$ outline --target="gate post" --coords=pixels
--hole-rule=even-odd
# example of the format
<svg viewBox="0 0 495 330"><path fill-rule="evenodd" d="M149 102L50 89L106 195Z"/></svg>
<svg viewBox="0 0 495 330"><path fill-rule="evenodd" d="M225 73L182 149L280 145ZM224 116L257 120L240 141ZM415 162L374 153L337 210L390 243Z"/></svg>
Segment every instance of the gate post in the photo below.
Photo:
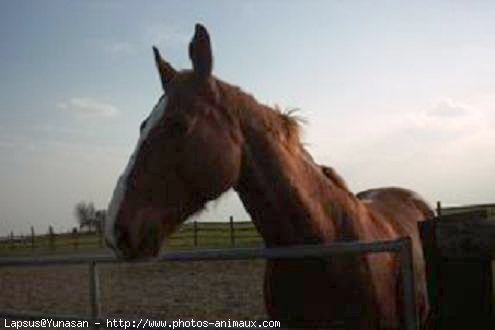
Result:
<svg viewBox="0 0 495 330"><path fill-rule="evenodd" d="M92 260L89 264L89 296L91 311L91 318L93 322L97 322L99 318L101 310L100 309L100 297L99 282L98 273L96 267L96 262ZM100 328L96 323L92 329L98 330Z"/></svg>
<svg viewBox="0 0 495 330"><path fill-rule="evenodd" d="M404 238L404 239L399 252L400 260L402 289L403 287L404 303L403 310L405 325L405 329L410 330L419 330L417 307L416 304L416 295L414 281L414 274L412 250L412 242L410 237Z"/></svg>

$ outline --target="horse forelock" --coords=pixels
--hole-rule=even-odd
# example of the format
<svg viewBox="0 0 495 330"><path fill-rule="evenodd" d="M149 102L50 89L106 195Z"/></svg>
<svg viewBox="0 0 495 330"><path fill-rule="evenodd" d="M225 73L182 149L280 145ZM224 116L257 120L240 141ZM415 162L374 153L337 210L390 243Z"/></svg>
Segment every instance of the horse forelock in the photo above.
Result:
<svg viewBox="0 0 495 330"><path fill-rule="evenodd" d="M130 158L124 171L118 180L107 210L107 217L105 225L105 236L108 242L116 248L115 224L120 209L124 200L125 194L127 190L128 180L130 174L135 165L136 159L142 144L147 138L150 132L160 120L164 114L167 102L167 96L163 95L153 109L149 116L141 133L135 149Z"/></svg>

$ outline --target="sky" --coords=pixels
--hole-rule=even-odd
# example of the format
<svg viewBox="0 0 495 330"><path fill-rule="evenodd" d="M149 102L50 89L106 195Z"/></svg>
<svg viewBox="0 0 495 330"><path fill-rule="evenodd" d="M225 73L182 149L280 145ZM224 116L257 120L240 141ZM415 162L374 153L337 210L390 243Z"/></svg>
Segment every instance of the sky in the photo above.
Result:
<svg viewBox="0 0 495 330"><path fill-rule="evenodd" d="M352 191L391 185L412 188L432 203L440 200L445 205L495 202L495 22L495 1L111 1L0 1L0 235L28 232L31 225L38 232L45 232L51 223L57 232L76 226L73 208L78 201L94 201L96 208L106 208L116 182L136 144L140 122L149 114L162 92L150 46L157 45L166 59L179 69L190 68L187 46L197 22L203 23L210 31L214 58L214 74L254 95L260 102L285 108L298 108L307 121L302 139L317 162L333 166L346 180ZM227 220L231 214L238 220L250 220L236 195L230 191L199 216L199 220Z"/></svg>

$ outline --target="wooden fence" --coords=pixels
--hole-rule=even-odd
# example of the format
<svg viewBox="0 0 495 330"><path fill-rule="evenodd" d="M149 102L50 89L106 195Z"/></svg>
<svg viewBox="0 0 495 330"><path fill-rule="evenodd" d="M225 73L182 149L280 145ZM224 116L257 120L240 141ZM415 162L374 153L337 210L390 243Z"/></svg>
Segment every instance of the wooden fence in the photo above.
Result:
<svg viewBox="0 0 495 330"><path fill-rule="evenodd" d="M178 248L219 247L235 247L258 246L262 245L262 240L252 222L246 221L235 221L231 215L228 222L199 222L195 221L184 224L180 229L167 240L167 247ZM8 237L0 237L0 253L9 254L12 252L28 252L80 250L97 250L105 247L104 237L102 231L92 232L85 232L76 230L66 233L55 233L52 226L49 226L46 234L36 234L32 226L29 235L15 235L12 231Z"/></svg>
<svg viewBox="0 0 495 330"><path fill-rule="evenodd" d="M234 217L230 216L228 222L189 222L185 224L167 240L167 248L178 248L183 249L205 247L238 247L261 246L263 241L251 221L234 221ZM46 234L36 234L32 226L29 235L16 235L12 232L7 237L0 237L0 254L8 255L14 252L57 252L84 250L99 250L105 247L103 232L84 232L76 230L68 233L55 233L52 226L48 226ZM495 217L495 204L480 204L452 207L443 207L437 202L437 214L453 216L455 214L482 214L488 217Z"/></svg>

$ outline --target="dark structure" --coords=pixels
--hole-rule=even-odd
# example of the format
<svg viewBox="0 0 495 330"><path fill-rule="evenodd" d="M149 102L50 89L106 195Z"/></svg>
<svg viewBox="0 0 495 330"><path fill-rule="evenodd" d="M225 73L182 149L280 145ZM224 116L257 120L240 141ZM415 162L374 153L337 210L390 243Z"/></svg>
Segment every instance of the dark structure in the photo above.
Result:
<svg viewBox="0 0 495 330"><path fill-rule="evenodd" d="M495 221L489 220L487 210L479 209L478 210L447 214L441 214L436 218L419 224L425 257L429 296L435 325L433 329L493 329L495 325L493 302L492 263L495 253Z"/></svg>

